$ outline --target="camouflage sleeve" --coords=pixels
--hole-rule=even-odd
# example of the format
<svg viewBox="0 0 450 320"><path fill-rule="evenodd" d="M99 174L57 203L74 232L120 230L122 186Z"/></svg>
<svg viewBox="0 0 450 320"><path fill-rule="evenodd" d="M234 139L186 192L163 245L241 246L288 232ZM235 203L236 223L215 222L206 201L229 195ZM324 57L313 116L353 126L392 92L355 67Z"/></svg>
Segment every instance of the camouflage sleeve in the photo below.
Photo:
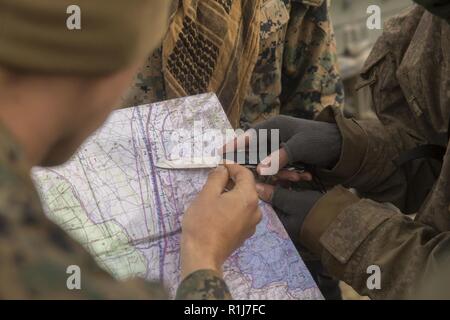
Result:
<svg viewBox="0 0 450 320"><path fill-rule="evenodd" d="M146 282L141 280L117 281L105 271L99 267L92 257L85 251L83 247L69 237L64 231L47 219L42 210L38 196L34 190L32 182L25 178L20 179L0 169L2 180L0 187L0 298L9 299L162 299L167 297L165 290L160 284Z"/></svg>
<svg viewBox="0 0 450 320"><path fill-rule="evenodd" d="M379 203L366 199L360 199L345 189L338 187L331 191L318 202L305 220L300 237L301 243L321 258L325 268L334 276L348 284L360 294L368 296L374 299L404 299L415 297L417 293L417 289L427 284L427 280L438 272L443 263L448 262L450 243L450 232L443 232L429 225L416 221L401 213L390 204ZM372 282L374 270L379 270L379 283ZM450 213L447 209L443 216Z"/></svg>
<svg viewBox="0 0 450 320"><path fill-rule="evenodd" d="M202 271L198 271L188 276L181 284L178 289L176 298L179 300L231 300L232 298L228 288L224 280L215 271L203 270Z"/></svg>
<svg viewBox="0 0 450 320"><path fill-rule="evenodd" d="M0 231L0 298L7 299L167 299L168 295L164 287L159 283L150 282L139 279L133 279L126 281L118 281L100 267L88 252L79 244L71 238L59 227L46 218L42 210L39 198L29 178L20 179L16 176L2 170L0 165ZM210 271L199 271L191 275L180 286L179 297L184 298L222 299L230 296L225 284L219 276ZM104 245L100 241L91 245Z"/></svg>
<svg viewBox="0 0 450 320"><path fill-rule="evenodd" d="M166 100L164 80L162 69L162 49L160 48L150 55L146 61L145 64L139 71L135 77L133 82L127 93L122 98L118 107L124 108L136 106L153 103Z"/></svg>
<svg viewBox="0 0 450 320"><path fill-rule="evenodd" d="M313 118L324 108L331 105L341 107L344 100L344 91L338 68L335 39L332 25L329 15L328 1L320 0L299 1L293 0L285 46L283 68L283 90L281 98L281 114L305 118Z"/></svg>
<svg viewBox="0 0 450 320"><path fill-rule="evenodd" d="M340 109L328 107L317 117L317 121L336 122L342 137L342 146L340 159L334 168L327 170L317 170L316 174L322 183L330 187L341 184L348 188L356 189L361 196L382 203L390 203L394 205L406 214L414 214L419 210L436 181L436 174L439 170L440 163L432 159L418 159L402 166L398 166L395 160L399 158L402 153L415 147L416 139L409 131L402 128L404 122L391 120L388 126L382 124L379 119L357 120L345 117Z"/></svg>

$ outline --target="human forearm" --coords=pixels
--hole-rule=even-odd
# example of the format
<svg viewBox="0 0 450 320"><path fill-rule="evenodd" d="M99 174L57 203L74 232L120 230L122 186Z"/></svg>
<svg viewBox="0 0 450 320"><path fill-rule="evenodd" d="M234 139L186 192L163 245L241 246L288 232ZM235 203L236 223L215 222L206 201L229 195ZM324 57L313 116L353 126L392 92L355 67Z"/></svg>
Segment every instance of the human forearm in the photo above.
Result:
<svg viewBox="0 0 450 320"><path fill-rule="evenodd" d="M187 210L183 217L183 232L181 242L181 265L183 281L178 290L177 299L231 299L230 293L222 277L222 266L228 257L238 248L254 233L261 217L258 205L258 199L255 187L254 177L250 171L238 165L229 165L225 167L220 167L211 172L205 186L198 196ZM236 183L232 191L224 192L230 178Z"/></svg>
<svg viewBox="0 0 450 320"><path fill-rule="evenodd" d="M342 146L340 159L335 167L330 170L319 170L318 175L327 186L333 186L341 184L349 188L355 188L363 196L381 202L389 202L405 210L405 199L408 188L408 181L407 176L409 168L397 167L394 162L403 151L414 145L414 141L400 128L393 130L386 127L377 119L360 121L345 118L339 110L328 107L318 119L319 121L334 122L338 125L342 138Z"/></svg>
<svg viewBox="0 0 450 320"><path fill-rule="evenodd" d="M332 191L318 202L309 214L304 223L300 237L300 242L319 256L329 272L350 285L361 294L370 296L375 299L406 298L411 297L415 289L420 286L423 279L433 273L434 267L439 266L441 257L450 244L450 233L442 233L435 229L421 223L413 221L390 205L381 204L368 200L361 200L349 192L339 188ZM378 266L381 271L381 290L370 290L367 285L367 280L370 275L367 270L369 266Z"/></svg>

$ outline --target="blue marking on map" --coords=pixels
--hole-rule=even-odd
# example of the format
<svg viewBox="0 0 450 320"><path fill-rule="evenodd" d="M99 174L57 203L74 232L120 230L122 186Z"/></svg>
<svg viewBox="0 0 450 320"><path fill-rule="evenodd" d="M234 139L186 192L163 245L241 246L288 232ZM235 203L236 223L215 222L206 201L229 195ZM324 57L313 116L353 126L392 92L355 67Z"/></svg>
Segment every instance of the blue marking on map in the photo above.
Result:
<svg viewBox="0 0 450 320"><path fill-rule="evenodd" d="M239 259L239 270L252 278L252 288L257 289L261 289L275 282L280 282L287 283L290 290L294 290L299 289L304 290L316 287L315 283L301 259L294 245L290 240L281 238L275 231L271 232L267 232L268 228L268 217L264 213L263 220L258 227L255 236L246 242L246 250L238 251Z"/></svg>

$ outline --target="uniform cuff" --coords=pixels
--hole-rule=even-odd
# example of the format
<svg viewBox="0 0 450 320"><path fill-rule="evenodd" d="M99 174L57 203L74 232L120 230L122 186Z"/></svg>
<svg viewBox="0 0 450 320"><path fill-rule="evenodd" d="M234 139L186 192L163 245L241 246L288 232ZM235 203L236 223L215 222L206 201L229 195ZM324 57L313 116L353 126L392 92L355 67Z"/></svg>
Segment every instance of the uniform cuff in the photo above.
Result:
<svg viewBox="0 0 450 320"><path fill-rule="evenodd" d="M176 298L178 300L231 300L232 298L231 294L225 282L218 272L211 270L200 270L191 274L182 281L177 291Z"/></svg>
<svg viewBox="0 0 450 320"><path fill-rule="evenodd" d="M317 202L305 219L300 234L300 242L313 253L320 257L323 250L320 240L330 226L344 209L353 204L357 203L360 199L355 195L346 189L339 186L330 191Z"/></svg>
<svg viewBox="0 0 450 320"><path fill-rule="evenodd" d="M368 140L366 132L361 127L354 119L349 119L345 118L340 109L333 107L328 107L317 117L317 121L336 123L342 136L342 148L340 158L336 166L331 170L318 170L317 173L321 180L324 184L334 186L340 184L344 184L359 172L363 164L368 147Z"/></svg>
<svg viewBox="0 0 450 320"><path fill-rule="evenodd" d="M392 206L388 204L382 204L366 199L360 199L352 193L342 187L336 187L321 199L311 211L306 218L300 234L300 243L321 259L328 272L333 275L341 279L348 279L345 273L358 274L356 270L361 263L362 254L357 254L358 249L368 240L375 230L398 213L396 210L392 210Z"/></svg>

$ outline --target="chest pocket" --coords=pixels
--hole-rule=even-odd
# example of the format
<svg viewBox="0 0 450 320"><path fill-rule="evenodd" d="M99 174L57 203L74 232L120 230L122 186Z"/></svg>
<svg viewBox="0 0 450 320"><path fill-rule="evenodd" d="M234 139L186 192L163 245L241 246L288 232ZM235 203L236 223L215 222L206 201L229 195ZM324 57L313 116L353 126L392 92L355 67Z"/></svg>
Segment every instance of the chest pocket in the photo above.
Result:
<svg viewBox="0 0 450 320"><path fill-rule="evenodd" d="M413 132L420 128L424 124L420 120L423 115L423 112L414 99L406 98L409 94L405 90L405 75L400 72L394 58L387 48L378 51L376 47L368 59L362 71L360 80L358 84L358 90L368 87L372 96L373 108L381 122L388 126L387 128L395 126L392 119L397 119L397 123L409 129ZM408 150L404 151L394 162L399 168L415 160L426 158L431 158L441 162L446 152L446 148L439 145L431 144L426 144L426 139L423 137L422 144L417 147L412 147ZM450 135L450 119L449 126L448 131Z"/></svg>
<svg viewBox="0 0 450 320"><path fill-rule="evenodd" d="M379 48L374 48L365 65L362 71L357 90L364 88L368 88L372 98L373 109L379 118L385 124L392 118L399 118L403 121L408 121L407 125L412 127L416 126L413 114L410 109L396 75L397 65L394 57L389 51L389 49L383 46L379 46Z"/></svg>
<svg viewBox="0 0 450 320"><path fill-rule="evenodd" d="M289 9L282 0L263 0L261 11L261 40L267 40L274 34L281 31L289 21L290 17Z"/></svg>

